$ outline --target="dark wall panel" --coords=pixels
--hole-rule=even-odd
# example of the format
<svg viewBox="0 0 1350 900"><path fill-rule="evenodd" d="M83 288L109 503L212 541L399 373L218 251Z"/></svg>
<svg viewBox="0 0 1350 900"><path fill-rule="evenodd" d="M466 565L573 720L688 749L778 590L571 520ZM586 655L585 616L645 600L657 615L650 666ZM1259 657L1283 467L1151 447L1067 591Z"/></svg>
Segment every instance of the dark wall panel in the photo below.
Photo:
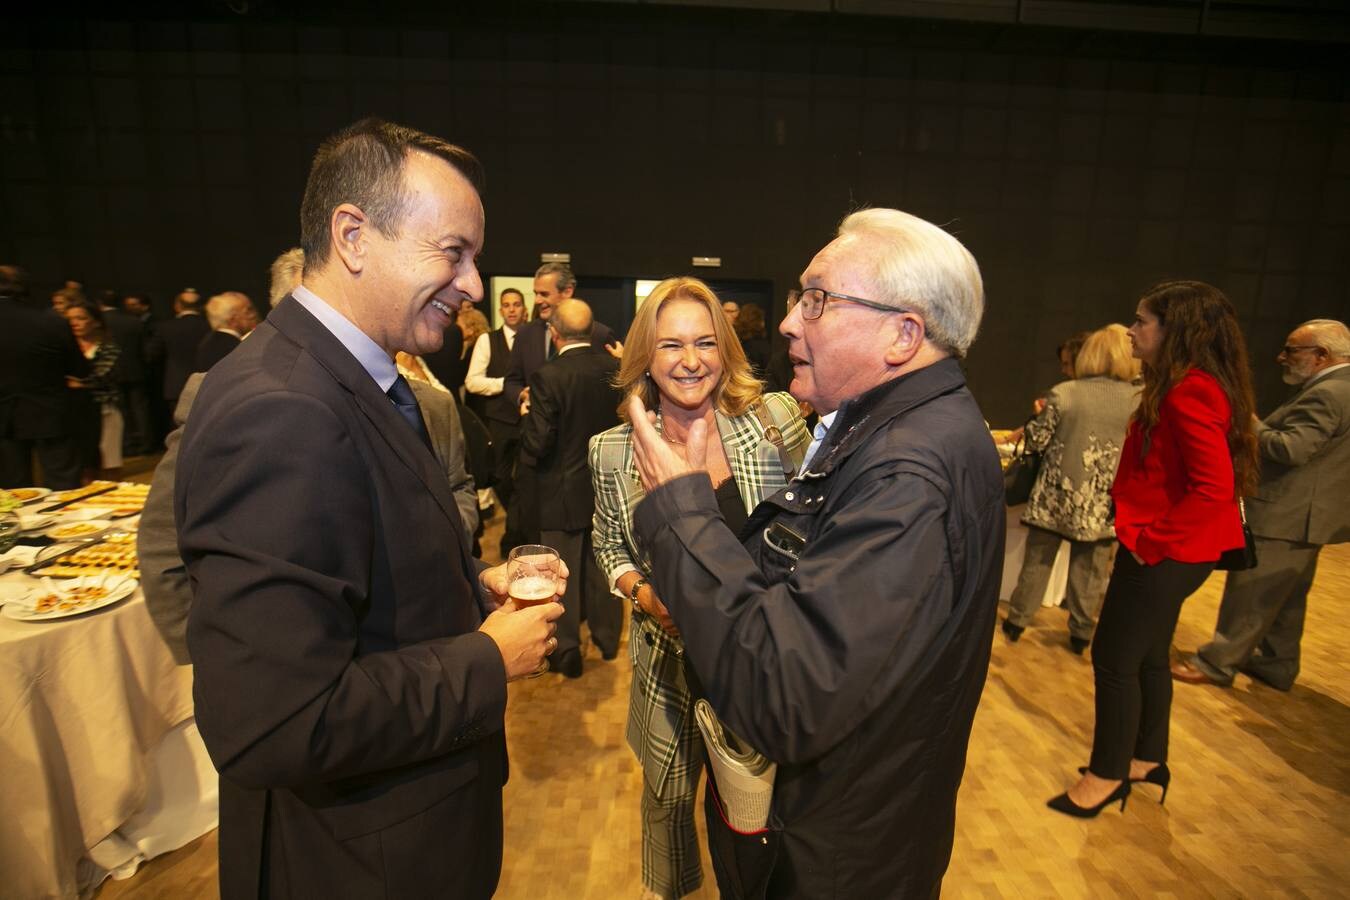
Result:
<svg viewBox="0 0 1350 900"><path fill-rule="evenodd" d="M187 284L211 292L238 287L261 299L269 260L297 240L297 209L309 158L324 135L364 114L397 119L463 143L482 157L488 169L486 272L527 273L543 251L569 251L582 281L686 273L691 255L722 256L718 279L763 281L781 297L844 213L860 205L895 205L946 226L967 243L983 266L989 302L985 325L968 363L973 387L991 421L1021 420L1032 396L1058 377L1054 348L1070 332L1130 318L1139 290L1162 277L1210 278L1231 294L1250 335L1263 408L1282 394L1271 357L1292 325L1315 314L1346 318L1350 235L1350 77L1344 57L1318 45L1238 44L1219 40L814 16L569 5L570 10L469 5L452 13L395 3L341 20L290 19L272 2L250 16L17 23L0 35L0 258L28 266L41 290L79 276L93 289L147 290L161 299Z"/></svg>

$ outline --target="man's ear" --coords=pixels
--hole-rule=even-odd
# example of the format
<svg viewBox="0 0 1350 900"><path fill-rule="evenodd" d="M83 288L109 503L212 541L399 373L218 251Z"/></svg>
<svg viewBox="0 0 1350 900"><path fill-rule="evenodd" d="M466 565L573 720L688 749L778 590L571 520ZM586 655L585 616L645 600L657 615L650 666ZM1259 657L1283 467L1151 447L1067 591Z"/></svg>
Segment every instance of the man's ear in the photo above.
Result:
<svg viewBox="0 0 1350 900"><path fill-rule="evenodd" d="M369 238L367 231L371 226L362 210L353 204L345 203L335 208L330 220L330 240L332 248L347 270L354 275L363 271Z"/></svg>
<svg viewBox="0 0 1350 900"><path fill-rule="evenodd" d="M893 339L884 351L884 358L887 365L897 367L907 364L918 354L926 339L926 330L923 318L913 313L906 312L895 315L899 327L895 331Z"/></svg>

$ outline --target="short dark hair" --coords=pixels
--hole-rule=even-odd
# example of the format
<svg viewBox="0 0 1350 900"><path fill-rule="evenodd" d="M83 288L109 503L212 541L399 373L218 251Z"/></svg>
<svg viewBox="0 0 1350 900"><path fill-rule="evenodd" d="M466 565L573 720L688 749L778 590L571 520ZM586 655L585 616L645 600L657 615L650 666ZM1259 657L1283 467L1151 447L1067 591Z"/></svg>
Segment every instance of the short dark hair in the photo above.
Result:
<svg viewBox="0 0 1350 900"><path fill-rule="evenodd" d="M509 287L500 292L499 301L508 294L514 294L520 298L523 303L524 301L524 295L522 291L513 287Z"/></svg>
<svg viewBox="0 0 1350 900"><path fill-rule="evenodd" d="M325 265L329 255L329 223L334 208L346 202L359 207L383 236L392 237L398 233L407 203L402 173L410 151L421 150L445 160L469 181L481 197L485 185L482 165L470 151L420 131L375 118L365 118L327 138L319 147L313 159L300 210L301 241L306 267Z"/></svg>

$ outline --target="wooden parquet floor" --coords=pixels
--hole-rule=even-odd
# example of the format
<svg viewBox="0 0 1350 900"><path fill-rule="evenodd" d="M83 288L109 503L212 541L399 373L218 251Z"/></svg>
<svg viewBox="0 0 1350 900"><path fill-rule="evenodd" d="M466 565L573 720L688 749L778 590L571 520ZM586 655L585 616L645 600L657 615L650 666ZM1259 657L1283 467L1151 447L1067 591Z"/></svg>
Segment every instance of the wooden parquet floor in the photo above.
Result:
<svg viewBox="0 0 1350 900"><path fill-rule="evenodd" d="M1048 811L1043 802L1073 784L1076 766L1086 763L1091 742L1093 693L1091 663L1068 652L1064 611L1045 608L1017 645L995 633L991 669L974 727L958 811L956 841L943 891L950 897L1164 897L1187 898L1328 897L1350 894L1350 753L1350 685L1342 655L1350 640L1350 545L1325 548L1308 610L1302 675L1288 695L1240 676L1233 689L1176 685L1171 740L1172 787L1166 806L1159 806L1157 787L1137 786L1124 814L1113 808L1092 821L1076 820ZM511 685L507 722L512 774L505 793L506 854L498 898L637 898L640 887L639 771L624 738L630 668L625 650L615 662L604 663L591 647L579 682L552 675ZM126 883L106 882L99 898L215 898L215 832L152 862ZM1224 577L1217 574L1184 606L1175 645L1186 652L1209 637L1215 620ZM694 897L717 896L705 855L706 884ZM496 548L501 518L490 526L484 547Z"/></svg>

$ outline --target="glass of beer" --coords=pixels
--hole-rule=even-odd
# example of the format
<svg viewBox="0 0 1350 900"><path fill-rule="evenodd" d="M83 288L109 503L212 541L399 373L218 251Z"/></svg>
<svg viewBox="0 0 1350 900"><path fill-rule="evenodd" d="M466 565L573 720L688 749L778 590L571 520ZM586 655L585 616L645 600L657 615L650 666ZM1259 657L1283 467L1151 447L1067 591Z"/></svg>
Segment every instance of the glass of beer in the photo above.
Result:
<svg viewBox="0 0 1350 900"><path fill-rule="evenodd" d="M556 597L560 568L560 554L556 549L542 545L521 545L510 550L507 563L508 595L519 609L550 602ZM547 671L548 665L546 659L530 677L538 677Z"/></svg>

